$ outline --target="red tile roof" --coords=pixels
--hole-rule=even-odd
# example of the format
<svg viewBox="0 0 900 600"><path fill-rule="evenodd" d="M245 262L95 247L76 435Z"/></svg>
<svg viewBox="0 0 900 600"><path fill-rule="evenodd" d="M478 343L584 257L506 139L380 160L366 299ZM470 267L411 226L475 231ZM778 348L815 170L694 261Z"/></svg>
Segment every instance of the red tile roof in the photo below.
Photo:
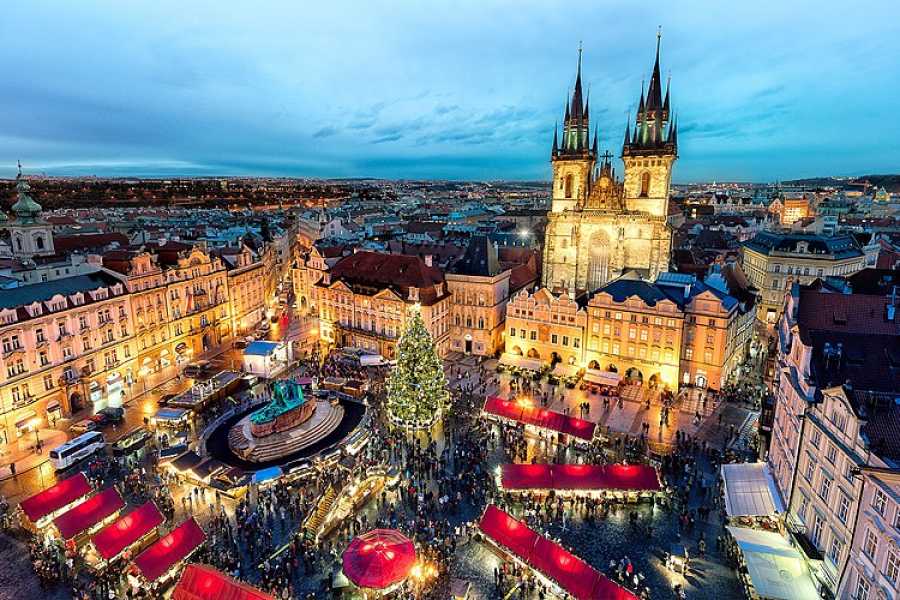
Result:
<svg viewBox="0 0 900 600"><path fill-rule="evenodd" d="M117 244L121 247L126 247L129 243L129 239L124 234L118 233L92 233L94 234L70 235L54 235L53 240L54 248L57 254L62 254L80 251L102 250L113 244Z"/></svg>
<svg viewBox="0 0 900 600"><path fill-rule="evenodd" d="M443 283L444 277L441 269L427 266L421 258L411 256L361 251L341 259L331 268L330 273L332 281L342 280L352 287L358 286L361 293L365 293L366 289L393 289L406 298L411 287L420 289L419 301L423 304L430 304L447 295L446 289L440 298L433 286Z"/></svg>

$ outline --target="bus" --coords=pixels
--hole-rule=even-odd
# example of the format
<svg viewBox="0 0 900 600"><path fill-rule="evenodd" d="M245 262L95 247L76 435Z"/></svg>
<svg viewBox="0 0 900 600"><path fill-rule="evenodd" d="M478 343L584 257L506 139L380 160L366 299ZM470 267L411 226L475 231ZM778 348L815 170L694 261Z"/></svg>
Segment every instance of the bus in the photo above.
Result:
<svg viewBox="0 0 900 600"><path fill-rule="evenodd" d="M105 447L105 440L103 434L97 431L92 431L79 436L68 441L62 445L50 451L49 456L52 463L56 470L63 470L102 449Z"/></svg>

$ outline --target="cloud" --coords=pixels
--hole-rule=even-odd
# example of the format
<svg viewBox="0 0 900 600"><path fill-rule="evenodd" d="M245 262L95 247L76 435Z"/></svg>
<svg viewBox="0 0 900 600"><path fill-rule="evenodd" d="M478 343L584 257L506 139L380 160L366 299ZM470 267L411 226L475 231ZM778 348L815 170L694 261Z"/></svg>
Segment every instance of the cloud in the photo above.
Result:
<svg viewBox="0 0 900 600"><path fill-rule="evenodd" d="M325 126L316 131L313 135L313 138L324 138L332 136L338 133L339 130L333 126Z"/></svg>
<svg viewBox="0 0 900 600"><path fill-rule="evenodd" d="M403 138L403 135L399 133L392 133L377 138L372 141L373 144L380 144L390 142L397 141Z"/></svg>

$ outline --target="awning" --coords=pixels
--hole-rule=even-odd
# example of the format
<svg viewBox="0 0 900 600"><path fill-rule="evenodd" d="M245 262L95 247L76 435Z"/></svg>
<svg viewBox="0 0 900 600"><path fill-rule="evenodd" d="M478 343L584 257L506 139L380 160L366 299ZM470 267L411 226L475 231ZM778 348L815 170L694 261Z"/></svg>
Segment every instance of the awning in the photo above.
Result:
<svg viewBox="0 0 900 600"><path fill-rule="evenodd" d="M359 358L360 365L365 367L368 366L380 366L386 364L386 359L380 355L366 354L362 354Z"/></svg>
<svg viewBox="0 0 900 600"><path fill-rule="evenodd" d="M621 376L617 373L606 371L591 369L586 369L584 376L584 381L587 382L605 385L615 386L620 382Z"/></svg>
<svg viewBox="0 0 900 600"><path fill-rule="evenodd" d="M158 421L178 421L184 418L188 413L188 409L174 408L160 408L153 417Z"/></svg>
<svg viewBox="0 0 900 600"><path fill-rule="evenodd" d="M252 478L252 483L258 484L281 477L283 473L281 467L274 466L254 472Z"/></svg>
<svg viewBox="0 0 900 600"><path fill-rule="evenodd" d="M165 521L163 516L152 501L148 501L133 511L100 530L92 539L92 543L102 558L108 561L114 558L130 546L148 534Z"/></svg>
<svg viewBox="0 0 900 600"><path fill-rule="evenodd" d="M501 485L507 490L550 489L564 491L580 490L595 491L642 491L654 492L662 490L656 470L649 465L588 465L566 464L555 465L549 464L506 464L502 466Z"/></svg>
<svg viewBox="0 0 900 600"><path fill-rule="evenodd" d="M227 468L225 464L218 460L213 458L210 458L194 466L190 470L191 472L197 479L202 481L207 480L217 473Z"/></svg>
<svg viewBox="0 0 900 600"><path fill-rule="evenodd" d="M489 396L486 400L482 412L506 419L570 435L589 441L593 439L596 427L595 423L531 405L508 400L495 396Z"/></svg>
<svg viewBox="0 0 900 600"><path fill-rule="evenodd" d="M154 582L163 576L176 564L190 556L206 539L204 532L193 518L189 518L175 529L155 542L134 559L134 563L147 581Z"/></svg>
<svg viewBox="0 0 900 600"><path fill-rule="evenodd" d="M20 414L15 424L16 429L21 429L29 425L31 420L36 418L37 416L36 412L32 410L28 410Z"/></svg>
<svg viewBox="0 0 900 600"><path fill-rule="evenodd" d="M179 472L183 472L191 469L200 463L202 459L198 454L192 451L188 451L181 455L169 464Z"/></svg>
<svg viewBox="0 0 900 600"><path fill-rule="evenodd" d="M567 365L560 362L555 365L553 369L552 374L558 377L577 377L580 370L578 366L574 365Z"/></svg>
<svg viewBox="0 0 900 600"><path fill-rule="evenodd" d="M281 344L278 342L264 341L259 340L252 342L244 349L243 354L245 356L269 356L275 353Z"/></svg>
<svg viewBox="0 0 900 600"><path fill-rule="evenodd" d="M374 529L355 538L342 554L342 571L353 583L362 588L383 590L405 580L416 562L416 551L413 542L398 531L390 529Z"/></svg>
<svg viewBox="0 0 900 600"><path fill-rule="evenodd" d="M779 534L771 532L739 527L727 527L740 548L745 560L749 577L758 595L762 598L777 600L814 600L820 597L804 561L799 552L784 538Z"/></svg>
<svg viewBox="0 0 900 600"><path fill-rule="evenodd" d="M607 600L637 600L636 596L624 588L614 583L581 559L575 556L553 541L535 532L523 522L516 519L493 505L488 505L479 523L479 527L484 535L548 578L557 582L561 588L577 600L594 600L600 598Z"/></svg>
<svg viewBox="0 0 900 600"><path fill-rule="evenodd" d="M500 358L500 363L507 366L534 371L540 371L543 369L543 365L539 359L529 358L508 353L503 353Z"/></svg>
<svg viewBox="0 0 900 600"><path fill-rule="evenodd" d="M47 412L49 412L60 409L60 402L57 400L53 400L48 403L46 408Z"/></svg>
<svg viewBox="0 0 900 600"><path fill-rule="evenodd" d="M185 569L179 581L172 594L172 600L275 600L274 597L239 581L235 580L211 567L204 565L190 564Z"/></svg>
<svg viewBox="0 0 900 600"><path fill-rule="evenodd" d="M725 503L727 515L731 517L750 516L760 516L773 517L780 514L784 514L785 510L773 478L767 464L762 462L754 463L739 463L722 465L721 472L725 487Z"/></svg>
<svg viewBox="0 0 900 600"><path fill-rule="evenodd" d="M20 505L27 518L33 523L59 510L81 498L91 493L92 489L84 473L80 472L75 475L59 482L53 486L23 501Z"/></svg>
<svg viewBox="0 0 900 600"><path fill-rule="evenodd" d="M125 504L120 494L114 487L110 487L74 507L55 519L54 524L64 540L69 540L86 531L124 508Z"/></svg>

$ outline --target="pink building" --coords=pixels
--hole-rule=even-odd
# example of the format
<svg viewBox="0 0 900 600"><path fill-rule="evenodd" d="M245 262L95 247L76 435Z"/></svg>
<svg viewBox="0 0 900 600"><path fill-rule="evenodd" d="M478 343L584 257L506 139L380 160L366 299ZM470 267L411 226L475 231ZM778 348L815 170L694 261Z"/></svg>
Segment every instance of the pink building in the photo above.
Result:
<svg viewBox="0 0 900 600"><path fill-rule="evenodd" d="M774 385L776 411L768 459L787 510L786 523L793 539L806 555L821 591L843 598L855 598L856 581L861 576L873 591L880 587L885 559L881 548L874 554L880 568L867 570L857 567L865 562L865 526L875 485L872 472L891 478L900 464L900 406L895 400L895 392L900 389L900 319L890 297L880 293L840 293L816 283L809 286L795 285L787 297L785 310L777 331L779 345ZM886 535L900 540L891 520L886 527L894 532ZM868 595L868 598L895 598L896 590L885 596Z"/></svg>

